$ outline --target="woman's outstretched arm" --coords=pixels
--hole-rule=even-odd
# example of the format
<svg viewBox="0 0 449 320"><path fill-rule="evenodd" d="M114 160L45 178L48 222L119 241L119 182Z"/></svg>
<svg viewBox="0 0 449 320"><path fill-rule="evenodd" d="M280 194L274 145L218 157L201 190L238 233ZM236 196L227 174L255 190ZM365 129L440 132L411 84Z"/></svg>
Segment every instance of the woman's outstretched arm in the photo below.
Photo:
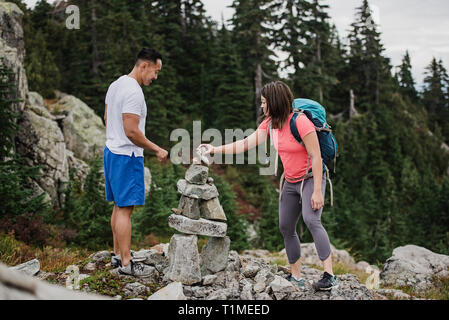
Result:
<svg viewBox="0 0 449 320"><path fill-rule="evenodd" d="M266 141L267 137L266 131L258 129L248 137L242 140L237 141L233 143L225 145L215 147L209 144L201 144L198 148L206 148L205 154L216 154L214 153L223 154L239 154L247 151L257 146Z"/></svg>

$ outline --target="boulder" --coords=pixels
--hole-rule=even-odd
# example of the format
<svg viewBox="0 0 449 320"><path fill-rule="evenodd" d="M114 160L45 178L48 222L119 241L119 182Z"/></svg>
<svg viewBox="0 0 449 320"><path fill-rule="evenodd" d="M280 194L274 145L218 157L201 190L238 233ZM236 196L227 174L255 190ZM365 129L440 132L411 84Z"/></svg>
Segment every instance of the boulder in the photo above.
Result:
<svg viewBox="0 0 449 320"><path fill-rule="evenodd" d="M203 200L201 203L200 210L200 214L202 218L214 220L225 221L227 220L223 209L220 203L218 198L214 198L210 200Z"/></svg>
<svg viewBox="0 0 449 320"><path fill-rule="evenodd" d="M2 1L0 4L0 61L3 57L6 66L11 69L14 75L14 80L17 90L18 98L22 100L14 104L14 111L23 111L28 90L28 84L24 64L25 52L24 37L22 25L22 21L23 13L15 3Z"/></svg>
<svg viewBox="0 0 449 320"><path fill-rule="evenodd" d="M133 296L146 295L148 292L149 288L146 286L138 282L133 282L135 283L127 283L124 288L124 296L127 297Z"/></svg>
<svg viewBox="0 0 449 320"><path fill-rule="evenodd" d="M67 159L67 151L62 132L57 123L52 120L34 113L31 109L26 108L23 113L22 119L19 123L19 130L17 136L17 153L24 157L28 162L29 166L42 166L39 170L40 174L36 181L39 186L51 197L53 204L60 207L62 205L64 198L63 192L69 179L69 167Z"/></svg>
<svg viewBox="0 0 449 320"><path fill-rule="evenodd" d="M92 262L96 263L99 262L110 262L111 256L111 252L107 250L103 250L95 253L89 256Z"/></svg>
<svg viewBox="0 0 449 320"><path fill-rule="evenodd" d="M151 173L149 168L145 167L144 168L144 176L145 190L145 194L148 195L148 194L151 190L151 177L152 179Z"/></svg>
<svg viewBox="0 0 449 320"><path fill-rule="evenodd" d="M157 291L152 295L147 299L149 300L186 300L186 297L183 292L183 286L181 282L172 282L163 288Z"/></svg>
<svg viewBox="0 0 449 320"><path fill-rule="evenodd" d="M227 237L219 238L213 237L209 238L208 242L202 249L200 262L202 275L212 274L223 270L227 267L228 257L230 246L230 238L226 236Z"/></svg>
<svg viewBox="0 0 449 320"><path fill-rule="evenodd" d="M34 259L29 261L13 267L10 267L11 270L14 270L19 271L27 275L32 276L36 274L40 271L40 262L36 259Z"/></svg>
<svg viewBox="0 0 449 320"><path fill-rule="evenodd" d="M198 185L189 183L184 179L180 179L177 183L177 188L178 192L188 197L198 199L209 200L215 198L219 196L218 191L215 185L211 185L207 184L203 185Z"/></svg>
<svg viewBox="0 0 449 320"><path fill-rule="evenodd" d="M154 266L158 272L163 272L164 269L169 266L168 258L162 254L164 253L162 252L157 252L159 251L152 249L148 249L150 250L142 250L132 253L134 254L134 258L138 260L143 262L145 264L152 266Z"/></svg>
<svg viewBox="0 0 449 320"><path fill-rule="evenodd" d="M46 118L52 120L56 120L56 119L48 110L45 106L43 98L39 93L35 92L28 92L27 95L26 107L38 115Z"/></svg>
<svg viewBox="0 0 449 320"><path fill-rule="evenodd" d="M200 264L197 243L197 235L188 235L174 234L170 241L169 250L169 265L166 277L172 281L178 281L188 285L200 282L201 280Z"/></svg>
<svg viewBox="0 0 449 320"><path fill-rule="evenodd" d="M183 233L201 235L213 237L223 237L226 235L227 227L226 223L212 221L204 219L195 220L179 215L173 214L168 217L168 222L169 226Z"/></svg>
<svg viewBox="0 0 449 320"><path fill-rule="evenodd" d="M48 107L54 115L60 115L65 116L61 121L61 125L63 129L64 138L68 149L72 150L77 158L84 160L91 159L94 155L94 149L97 156L102 156L106 139L106 131L102 119L90 108L82 101L71 95L66 95Z"/></svg>
<svg viewBox="0 0 449 320"><path fill-rule="evenodd" d="M414 245L406 245L393 250L392 256L385 262L382 272L380 274L381 283L385 285L410 286L418 291L425 290L433 284L433 278L445 278L449 276L448 267L449 269L449 256L435 253L425 248Z"/></svg>
<svg viewBox="0 0 449 320"><path fill-rule="evenodd" d="M273 281L268 285L272 288L273 293L277 300L281 300L288 297L288 295L296 290L294 285L289 281L280 276L276 275L275 275Z"/></svg>

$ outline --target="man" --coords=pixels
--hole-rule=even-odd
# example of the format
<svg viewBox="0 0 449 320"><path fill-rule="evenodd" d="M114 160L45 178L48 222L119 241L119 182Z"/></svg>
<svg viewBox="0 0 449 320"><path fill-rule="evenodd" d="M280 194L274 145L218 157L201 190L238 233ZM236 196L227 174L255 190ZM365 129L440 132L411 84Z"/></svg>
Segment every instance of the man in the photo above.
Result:
<svg viewBox="0 0 449 320"><path fill-rule="evenodd" d="M145 205L145 195L143 149L155 151L159 161L163 161L168 157L168 152L150 141L145 136L145 125L147 109L141 85L149 86L156 79L162 67L162 56L156 51L149 48L143 48L138 55L133 70L127 75L122 76L110 85L106 95L105 106L106 140L106 146L104 150L104 165L106 200L115 202L111 220L111 226L113 234L114 252L111 261L111 265L119 268L119 273L137 276L142 276L148 274L148 267L133 260L130 253L131 231L131 222L130 218L135 205Z"/></svg>

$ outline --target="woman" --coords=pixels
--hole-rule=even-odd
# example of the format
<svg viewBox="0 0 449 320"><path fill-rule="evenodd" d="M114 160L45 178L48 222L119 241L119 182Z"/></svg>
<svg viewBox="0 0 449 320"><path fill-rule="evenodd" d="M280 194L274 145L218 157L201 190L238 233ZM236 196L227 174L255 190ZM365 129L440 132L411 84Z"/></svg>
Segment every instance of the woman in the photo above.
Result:
<svg viewBox="0 0 449 320"><path fill-rule="evenodd" d="M318 290L330 290L338 286L338 281L332 270L331 250L328 235L321 223L321 216L324 204L324 198L326 182L321 156L319 142L313 123L303 114L299 115L296 122L304 146L297 142L291 132L289 124L293 115L292 108L293 96L289 87L281 81L277 81L268 84L261 90L261 107L266 118L252 135L244 139L224 146L214 147L208 143L200 146L206 148L205 154L236 154L238 149L244 152L257 146L265 141L270 133L269 126L271 122L272 141L283 163L286 181L281 192L279 211L279 227L283 237L287 255L291 268L291 274L287 279L303 289L305 281L301 276L301 252L299 239L296 230L300 212L306 225L312 234L320 260L323 261L324 271L323 278L313 285ZM312 171L306 172L311 165Z"/></svg>

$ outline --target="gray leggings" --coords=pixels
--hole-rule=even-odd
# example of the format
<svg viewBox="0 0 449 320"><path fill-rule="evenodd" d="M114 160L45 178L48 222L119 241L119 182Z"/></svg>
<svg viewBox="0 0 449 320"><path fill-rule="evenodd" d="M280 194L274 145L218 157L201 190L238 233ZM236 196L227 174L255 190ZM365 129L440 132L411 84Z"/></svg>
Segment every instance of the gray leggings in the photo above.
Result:
<svg viewBox="0 0 449 320"><path fill-rule="evenodd" d="M296 231L296 227L299 219L300 211L307 227L310 231L312 235L318 255L321 261L327 260L331 252L330 243L327 233L321 223L322 208L314 212L311 203L311 197L314 189L313 178L308 178L304 183L302 192L304 201L301 201L300 190L301 186L301 182L293 184L285 181L282 191L279 208L279 224L280 230L283 236L287 256L290 264L294 264L301 256L300 242ZM325 194L326 180L325 174L323 174L322 187L323 199Z"/></svg>

